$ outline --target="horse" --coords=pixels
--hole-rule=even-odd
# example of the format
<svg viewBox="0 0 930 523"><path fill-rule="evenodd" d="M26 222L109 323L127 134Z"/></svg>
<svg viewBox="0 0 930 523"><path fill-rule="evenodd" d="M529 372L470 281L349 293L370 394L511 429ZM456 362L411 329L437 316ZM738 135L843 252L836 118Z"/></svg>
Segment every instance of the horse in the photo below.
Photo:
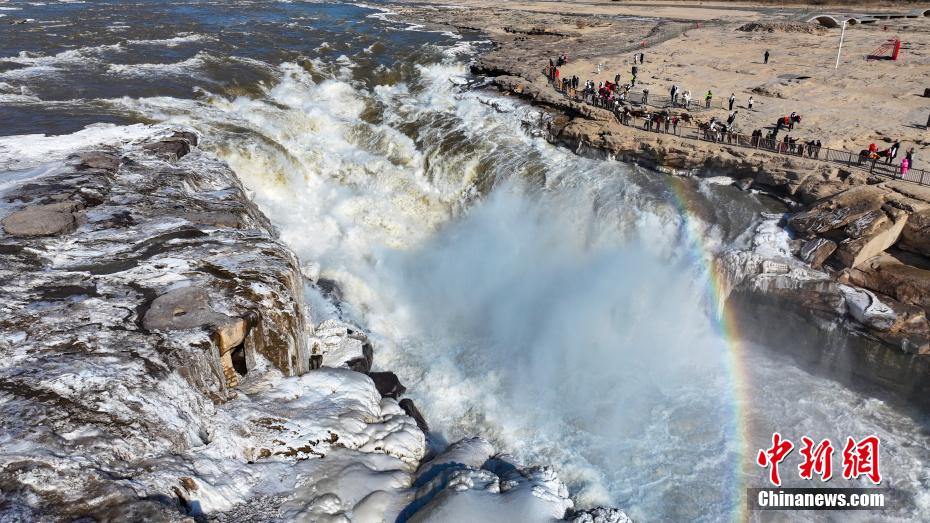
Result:
<svg viewBox="0 0 930 523"><path fill-rule="evenodd" d="M868 160L877 160L881 158L888 158L891 154L890 149L887 149L875 152L874 153L867 149L861 150L858 156L858 160L857 165L861 165L863 161Z"/></svg>
<svg viewBox="0 0 930 523"><path fill-rule="evenodd" d="M792 116L788 116L788 115L778 118L774 124L775 129L779 129L783 126L787 126L790 127L792 126L786 123L786 119L793 124L799 124L801 121L801 115L797 115Z"/></svg>

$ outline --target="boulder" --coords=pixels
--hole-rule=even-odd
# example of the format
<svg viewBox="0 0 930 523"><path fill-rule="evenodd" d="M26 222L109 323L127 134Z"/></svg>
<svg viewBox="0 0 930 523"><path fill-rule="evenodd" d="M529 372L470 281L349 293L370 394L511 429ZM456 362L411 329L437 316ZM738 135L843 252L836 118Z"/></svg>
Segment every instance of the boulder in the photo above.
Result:
<svg viewBox="0 0 930 523"><path fill-rule="evenodd" d="M788 221L789 226L800 234L805 235L819 234L846 226L866 214L881 208L888 192L880 187L866 185L854 187L836 195L817 202L810 209L793 215Z"/></svg>
<svg viewBox="0 0 930 523"><path fill-rule="evenodd" d="M70 233L77 229L77 221L74 211L81 205L72 201L66 201L52 204L31 206L6 216L1 222L4 230L9 236L26 237L51 236Z"/></svg>
<svg viewBox="0 0 930 523"><path fill-rule="evenodd" d="M209 298L206 291L198 287L189 286L172 290L155 298L144 316L143 325L146 330L183 330L210 325L222 325L228 323L230 318L213 310L209 304ZM236 338L235 329L230 328L227 333L229 339Z"/></svg>
<svg viewBox="0 0 930 523"><path fill-rule="evenodd" d="M143 146L144 150L163 159L170 160L177 160L188 154L191 150L191 145L186 139L178 138L174 138L156 142L151 144L147 144Z"/></svg>
<svg viewBox="0 0 930 523"><path fill-rule="evenodd" d="M96 169L114 172L118 170L120 163L120 158L113 154L102 151L93 151L76 154L73 158L76 158L76 165L78 169Z"/></svg>
<svg viewBox="0 0 930 523"><path fill-rule="evenodd" d="M835 257L846 267L855 267L867 260L883 252L897 242L900 235L908 220L907 214L897 209L892 209L893 218L888 218L883 211L877 211L881 215L870 221L865 218L875 215L873 211L868 213L845 228L850 237L840 242L836 250ZM851 228L853 234L864 234L861 236L854 236L849 233Z"/></svg>
<svg viewBox="0 0 930 523"><path fill-rule="evenodd" d="M881 302L875 294L867 290L840 284L839 288L846 300L847 310L852 317L867 327L880 331L890 331L897 321L897 316L892 308Z"/></svg>
<svg viewBox="0 0 930 523"><path fill-rule="evenodd" d="M855 239L869 236L885 229L891 221L883 210L879 209L868 212L849 224L843 229L847 237Z"/></svg>
<svg viewBox="0 0 930 523"><path fill-rule="evenodd" d="M805 204L810 204L824 198L840 192L846 188L844 184L838 180L824 180L818 177L809 177L795 193L796 198Z"/></svg>
<svg viewBox="0 0 930 523"><path fill-rule="evenodd" d="M815 238L804 243L800 250L800 257L813 268L818 268L822 266L823 262L829 258L837 248L837 244L833 241L822 238Z"/></svg>
<svg viewBox="0 0 930 523"><path fill-rule="evenodd" d="M901 249L926 256L930 256L930 208L928 208L911 214L902 232L901 237L897 245Z"/></svg>
<svg viewBox="0 0 930 523"><path fill-rule="evenodd" d="M885 253L874 257L859 265L844 272L838 279L842 283L847 283L868 289L891 297L905 304L913 305L926 309L930 309L930 271L907 265L891 255Z"/></svg>
<svg viewBox="0 0 930 523"><path fill-rule="evenodd" d="M373 381L377 390L381 396L396 399L402 395L407 390L399 381L399 379L394 372L370 372L369 376Z"/></svg>

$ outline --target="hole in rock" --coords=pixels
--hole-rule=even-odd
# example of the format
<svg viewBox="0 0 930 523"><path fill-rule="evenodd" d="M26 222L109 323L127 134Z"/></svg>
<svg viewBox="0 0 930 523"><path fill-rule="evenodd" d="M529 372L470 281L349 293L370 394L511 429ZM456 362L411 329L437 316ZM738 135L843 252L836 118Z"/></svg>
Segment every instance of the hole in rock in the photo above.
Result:
<svg viewBox="0 0 930 523"><path fill-rule="evenodd" d="M248 367L246 361L244 344L240 344L232 349L230 357L231 356L233 367L240 376L245 376L248 372Z"/></svg>
<svg viewBox="0 0 930 523"><path fill-rule="evenodd" d="M187 311L182 309L177 309L173 312L173 316L176 317L178 317L183 316L187 314Z"/></svg>

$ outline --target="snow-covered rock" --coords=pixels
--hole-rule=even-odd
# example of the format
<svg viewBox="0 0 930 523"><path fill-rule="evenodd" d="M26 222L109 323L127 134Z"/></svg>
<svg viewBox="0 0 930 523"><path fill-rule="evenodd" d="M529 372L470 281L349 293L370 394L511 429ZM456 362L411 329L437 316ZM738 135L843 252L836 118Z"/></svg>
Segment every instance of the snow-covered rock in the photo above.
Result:
<svg viewBox="0 0 930 523"><path fill-rule="evenodd" d="M369 375L375 351L362 329L333 318L313 327L304 298L304 281L318 279L319 266L304 265L275 237L274 228L250 200L230 168L195 147L200 138L186 131L138 125L121 128L100 125L63 138L0 139L0 213L0 275L5 291L0 313L0 521L191 521L191 517L222 521L551 521L575 516L567 490L550 467L518 467L481 439L462 440L421 466L427 451L425 421L397 382L384 398ZM29 209L41 209L41 224L22 219Z"/></svg>

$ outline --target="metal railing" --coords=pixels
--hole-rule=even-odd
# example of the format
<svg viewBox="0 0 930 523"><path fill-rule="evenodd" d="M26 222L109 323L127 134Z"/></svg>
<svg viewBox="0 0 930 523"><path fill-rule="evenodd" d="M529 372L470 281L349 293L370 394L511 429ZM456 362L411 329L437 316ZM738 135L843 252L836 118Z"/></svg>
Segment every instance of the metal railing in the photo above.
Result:
<svg viewBox="0 0 930 523"><path fill-rule="evenodd" d="M664 122L648 124L649 120L639 117L629 116L625 118L616 111L612 111L621 124L663 134L671 134L686 139L691 139L760 150L775 154L839 164L867 171L872 174L924 185L930 185L930 171L910 168L903 176L899 165L886 163L886 158L872 159L853 152L809 145L802 142L792 143L761 137L756 137L735 132L710 132L704 129L679 123L675 125ZM655 107L668 108L673 106L670 97L654 96L649 94L646 105ZM560 86L555 89L569 98L588 103L580 88L572 98L568 92L562 92ZM698 104L692 99L690 112L706 110L702 104ZM641 95L634 94L627 98L635 104L638 96L641 101ZM656 106L654 103L664 101L666 105ZM589 104L598 107L609 109L599 104ZM594 99L598 98L595 92ZM679 102L678 107L683 107Z"/></svg>

